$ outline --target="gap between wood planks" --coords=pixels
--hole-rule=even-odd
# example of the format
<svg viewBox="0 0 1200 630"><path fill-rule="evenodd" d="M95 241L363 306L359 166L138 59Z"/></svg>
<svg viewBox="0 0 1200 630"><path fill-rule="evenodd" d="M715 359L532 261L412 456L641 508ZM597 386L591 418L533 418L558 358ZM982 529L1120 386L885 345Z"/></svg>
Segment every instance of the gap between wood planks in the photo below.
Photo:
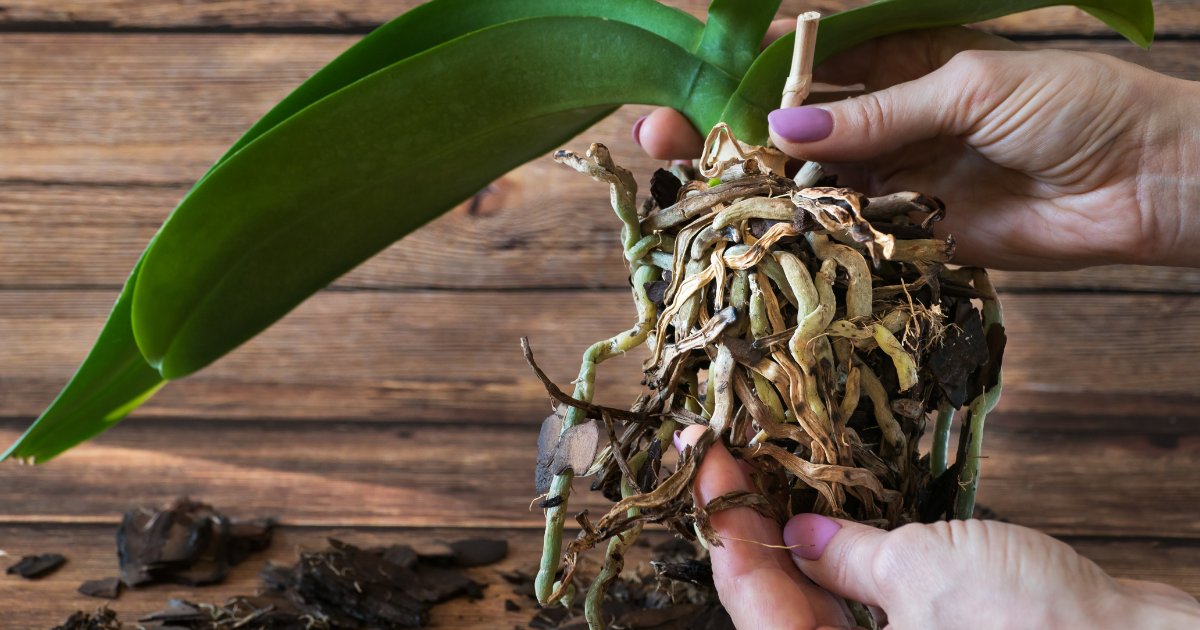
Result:
<svg viewBox="0 0 1200 630"><path fill-rule="evenodd" d="M537 526L542 516L531 508L537 417L522 426L469 423L298 422L280 421L152 420L133 418L51 462L30 468L8 463L0 471L0 520L19 522L114 522L135 503L163 503L181 494L211 500L233 517L274 516L286 523L319 526L441 526L453 523L484 527ZM1200 501L1200 418L1125 424L1099 418L1061 417L1038 428L1038 420L997 414L989 423L979 501L1014 522L1058 535L1133 536L1182 539L1200 536L1193 506ZM600 513L609 503L587 488L591 480L581 479L575 486L571 509ZM0 422L0 443L17 439L25 423Z"/></svg>
<svg viewBox="0 0 1200 630"><path fill-rule="evenodd" d="M0 13L0 28L32 31L126 33L230 32L353 33L365 32L420 4L419 0L364 1L302 0L282 6L268 0L247 0L234 4L178 4L165 11L161 3L150 0L100 0L84 3L73 0L8 0ZM1103 24L1074 7L1049 7L982 23L981 28L1006 35L1047 36L1076 35L1086 37L1104 36L1111 31ZM1200 32L1200 22L1192 11L1195 2L1156 2L1156 27L1164 35L1187 35ZM776 17L792 17L808 9L830 14L865 4L867 0L784 0ZM704 18L709 0L666 0L664 4L679 8L698 18Z"/></svg>

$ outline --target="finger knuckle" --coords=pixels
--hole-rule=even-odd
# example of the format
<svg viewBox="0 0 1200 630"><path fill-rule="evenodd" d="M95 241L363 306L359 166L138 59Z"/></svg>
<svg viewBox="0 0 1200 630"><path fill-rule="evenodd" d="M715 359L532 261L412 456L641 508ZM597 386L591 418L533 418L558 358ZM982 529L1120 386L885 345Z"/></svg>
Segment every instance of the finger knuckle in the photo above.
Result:
<svg viewBox="0 0 1200 630"><path fill-rule="evenodd" d="M945 67L949 71L970 76L985 76L996 72L1002 64L1006 63L1006 55L1011 58L1010 51L978 50L962 50L949 59Z"/></svg>
<svg viewBox="0 0 1200 630"><path fill-rule="evenodd" d="M855 120L851 121L854 128L859 129L867 142L873 142L885 135L886 131L892 126L891 117L892 108L884 101L887 97L879 93L868 93L852 99L854 103L852 114Z"/></svg>
<svg viewBox="0 0 1200 630"><path fill-rule="evenodd" d="M883 590L894 589L908 581L919 568L918 564L924 556L929 547L931 539L931 529L929 525L909 524L892 531L884 538L872 563L870 569L873 582Z"/></svg>

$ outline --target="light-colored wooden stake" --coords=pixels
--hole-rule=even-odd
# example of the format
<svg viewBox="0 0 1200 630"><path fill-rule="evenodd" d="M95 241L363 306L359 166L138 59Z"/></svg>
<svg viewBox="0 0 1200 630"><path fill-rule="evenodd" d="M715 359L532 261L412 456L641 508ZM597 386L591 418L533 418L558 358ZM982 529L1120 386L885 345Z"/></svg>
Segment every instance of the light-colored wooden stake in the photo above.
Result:
<svg viewBox="0 0 1200 630"><path fill-rule="evenodd" d="M790 108L800 106L808 95L812 81L812 71L818 24L821 16L816 12L808 12L798 16L793 59L790 73L782 97L781 108Z"/></svg>

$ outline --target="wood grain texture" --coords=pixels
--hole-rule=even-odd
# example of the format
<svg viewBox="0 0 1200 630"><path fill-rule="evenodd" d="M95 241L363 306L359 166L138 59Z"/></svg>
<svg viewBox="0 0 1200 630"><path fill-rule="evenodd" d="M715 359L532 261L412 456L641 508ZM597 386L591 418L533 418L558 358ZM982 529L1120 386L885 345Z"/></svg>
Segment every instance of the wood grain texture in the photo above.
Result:
<svg viewBox="0 0 1200 630"><path fill-rule="evenodd" d="M214 159L279 98L355 40L353 36L9 34L0 39L0 195L0 288L119 286L159 224ZM400 288L618 288L627 284L627 270L617 252L618 223L608 206L607 189L543 157L493 183L474 203L458 208L345 276L338 286L388 290ZM1050 274L998 273L996 282L1001 288L1200 292L1200 271L1112 267ZM1200 78L1200 42L1163 42L1149 54L1121 41L1060 41L1030 45L1108 52L1177 76ZM618 162L631 168L644 184L658 164L645 156L627 136L633 122L651 108L630 105L571 143L580 147L597 140L611 147Z"/></svg>
<svg viewBox="0 0 1200 630"><path fill-rule="evenodd" d="M470 206L460 207L352 272L268 332L196 377L171 385L125 424L43 467L0 466L0 548L12 555L58 551L71 558L65 568L44 581L3 580L0 628L47 628L100 602L74 593L80 582L116 573L112 526L125 510L187 493L214 501L233 516L275 515L287 522L271 550L238 567L226 585L202 589L157 587L124 595L116 605L126 623L161 607L169 596L212 602L254 589L263 558L291 561L296 547L319 548L328 534L368 545L494 535L508 538L514 551L505 563L477 573L492 585L481 602L456 601L433 612L437 627L508 628L526 625L531 611L503 612L510 590L492 571L534 563L540 544L540 513L528 510L537 424L548 411L546 397L521 359L516 338L529 334L540 362L560 385L573 379L586 344L626 328L634 316L605 189L542 158L498 180ZM131 265L170 209L227 146L292 88L380 23L420 3L416 0L0 0L0 308L0 444L10 443L61 388L86 353ZM1056 533L1118 577L1161 580L1200 595L1200 464L1200 368L1191 359L1200 349L1200 270L1114 267L1052 274L999 273L1011 337L1003 405L989 419L980 501L1012 521ZM1075 8L1049 8L979 25L1024 40L1027 46L1107 53L1182 78L1200 80L1200 1L1155 0L1158 34L1183 41L1160 41L1149 54L1114 38L1105 26ZM629 128L651 108L633 105L571 143L605 142L644 184L656 165L629 140ZM637 353L601 367L597 402L626 406L638 392ZM814 9L830 14L867 0L784 0L781 16ZM606 503L579 483L573 507L600 510ZM669 3L702 17L706 0L677 0ZM467 529L409 529L445 525L471 526Z"/></svg>
<svg viewBox="0 0 1200 630"><path fill-rule="evenodd" d="M628 269L619 254L619 222L607 206L607 189L544 158L508 174L479 196L477 203L460 206L374 257L333 284L340 288L390 291L420 289L619 289L628 286ZM121 286L140 253L187 188L180 186L23 183L0 184L0 290L39 288L115 288ZM1066 272L993 272L993 281L1001 290L1024 291L1073 290L1184 293L1200 294L1200 270L1119 265ZM610 143L639 108L628 108L596 129Z"/></svg>
<svg viewBox="0 0 1200 630"><path fill-rule="evenodd" d="M460 598L433 608L430 627L499 630L526 627L534 612L530 600L512 594L512 588L499 577L499 571L528 570L540 547L540 533L534 530L406 529L373 528L369 529L283 527L278 530L272 547L236 567L223 584L199 588L157 585L126 592L111 605L128 628L136 618L162 609L169 598L181 598L197 603L222 602L227 597L249 594L261 583L256 573L267 559L285 563L295 562L295 549L320 549L328 536L358 545L419 544L437 540L454 540L482 535L507 539L510 547L508 559L494 565L468 570L473 578L486 584L483 599L473 602ZM41 580L25 581L12 577L3 578L6 609L0 620L1 630L49 629L77 610L95 610L103 601L78 595L75 590L82 581L117 574L113 527L92 525L0 526L0 537L10 554L60 551L69 557L68 563L56 573ZM1117 577L1161 580L1194 595L1200 594L1200 552L1193 541L1066 539L1080 552ZM664 534L649 528L627 554L629 566L647 561L650 556L648 545L666 540ZM506 598L514 601L522 610L507 613L503 605Z"/></svg>
<svg viewBox="0 0 1200 630"><path fill-rule="evenodd" d="M121 35L0 33L0 105L7 114L0 120L0 181L192 184L221 152L289 91L358 39L354 36L134 34ZM1160 42L1151 53L1117 40L1029 42L1031 46L1052 46L1113 54L1183 79L1200 77L1199 43L1187 41ZM633 120L648 110L641 108L626 114L619 124L602 123L602 128L584 134L580 141L603 140L618 152L613 156L644 180L656 165L639 151L627 134Z"/></svg>
<svg viewBox="0 0 1200 630"><path fill-rule="evenodd" d="M483 424L405 426L371 423L262 423L217 424L201 421L134 421L41 467L5 466L0 494L6 497L0 520L61 522L84 521L117 523L130 502L164 503L176 495L206 496L293 524L339 526L536 526L544 517L529 504L537 496L533 483L537 436L536 427L496 427ZM608 502L579 481L573 505L598 511ZM8 427L2 432L6 442L15 433Z"/></svg>
<svg viewBox="0 0 1200 630"><path fill-rule="evenodd" d="M542 367L563 386L577 375L579 358L588 345L627 329L635 319L632 301L626 291L416 291L410 292L328 291L318 294L263 334L195 376L170 385L137 412L144 415L239 418L374 418L418 421L450 419L513 423L539 422L546 410L546 395L519 353L518 338L528 335ZM1081 398L1097 395L1168 398L1163 404L1195 405L1200 366L1193 358L1200 350L1200 296L1099 294L1020 294L1004 296L1009 345L1005 355L1006 393L1002 411L1070 412ZM116 291L0 290L0 413L9 417L33 417L48 404L87 353L114 299ZM599 367L597 402L627 407L642 390L638 384L644 348ZM1112 411L1096 410L1101 415L1130 414L1129 405Z"/></svg>
<svg viewBox="0 0 1200 630"><path fill-rule="evenodd" d="M328 526L404 526L537 527L543 518L539 510L530 508L538 426L498 426L487 423L404 424L327 422L307 423L248 421L234 424L194 419L163 420L133 419L52 461L38 466L0 465L0 522L116 522L132 502L161 503L181 494L206 497L282 519L283 523ZM1060 415L1045 429L1031 429L1000 414L990 419L985 442L979 501L1012 522L1058 535L1200 537L1200 523L1193 508L1200 499L1200 418L1179 422L1176 433L1160 432L1129 418L1096 431L1093 417ZM577 481L571 511L589 509L594 519L612 505ZM0 442L14 440L24 425L10 421L0 423Z"/></svg>
<svg viewBox="0 0 1200 630"><path fill-rule="evenodd" d="M334 30L371 28L421 4L420 0L351 0L336 2L329 0L301 0L285 3L268 0L231 0L200 2L170 0L7 0L0 15L0 25L15 30L21 27L95 29L131 28L154 29L205 28L265 29L314 28ZM1072 7L1052 7L983 23L981 27L1000 33L1039 36L1069 34L1107 35L1110 31L1099 21ZM1192 34L1200 32L1200 18L1196 13L1196 0L1155 0L1156 30L1159 35ZM778 17L792 17L809 9L829 14L867 4L869 0L783 0ZM703 20L708 4L707 0L663 0L664 4L680 8Z"/></svg>

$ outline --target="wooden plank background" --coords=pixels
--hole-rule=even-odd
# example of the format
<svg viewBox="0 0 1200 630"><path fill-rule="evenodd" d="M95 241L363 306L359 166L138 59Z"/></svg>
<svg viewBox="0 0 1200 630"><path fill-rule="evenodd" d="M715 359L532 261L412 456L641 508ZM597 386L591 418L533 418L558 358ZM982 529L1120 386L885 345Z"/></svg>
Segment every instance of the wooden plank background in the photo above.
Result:
<svg viewBox="0 0 1200 630"><path fill-rule="evenodd" d="M521 359L517 339L528 334L546 370L560 383L572 380L585 345L627 327L634 315L606 189L543 157L493 183L472 208L459 208L351 272L266 333L194 377L169 386L124 424L43 467L0 466L0 549L12 555L59 551L72 559L62 572L38 583L5 578L0 593L0 628L48 628L92 601L73 593L79 581L115 571L112 526L126 510L187 494L210 500L236 516L270 514L287 525L270 556L285 561L297 545L316 545L329 532L364 542L494 533L511 538L515 551L506 567L528 563L536 554L540 513L529 511L536 432L548 402ZM88 351L131 265L171 208L220 153L289 90L377 25L419 3L414 0L222 0L0 0L0 442L11 443L52 399ZM1110 267L1058 273L996 273L1010 324L1005 397L989 428L980 499L1003 517L1063 538L1117 575L1165 581L1200 595L1200 290L1200 270ZM978 25L1033 46L1106 53L1178 77L1200 81L1200 0L1156 0L1159 41L1149 53L1112 36L1100 23L1072 7L1046 9ZM657 164L641 155L627 133L648 107L628 106L570 144L604 141L644 185ZM162 588L126 596L116 605L126 619L155 610L170 594L212 600L254 588L257 558L220 588L193 592ZM510 628L529 619L501 609L506 587L497 584L482 603L450 605L435 617L441 626ZM597 400L621 406L637 395L639 355L602 366ZM781 17L811 8L830 12L864 4L864 0L785 0ZM670 3L703 17L702 0L677 0ZM578 507L602 505L584 493Z"/></svg>

